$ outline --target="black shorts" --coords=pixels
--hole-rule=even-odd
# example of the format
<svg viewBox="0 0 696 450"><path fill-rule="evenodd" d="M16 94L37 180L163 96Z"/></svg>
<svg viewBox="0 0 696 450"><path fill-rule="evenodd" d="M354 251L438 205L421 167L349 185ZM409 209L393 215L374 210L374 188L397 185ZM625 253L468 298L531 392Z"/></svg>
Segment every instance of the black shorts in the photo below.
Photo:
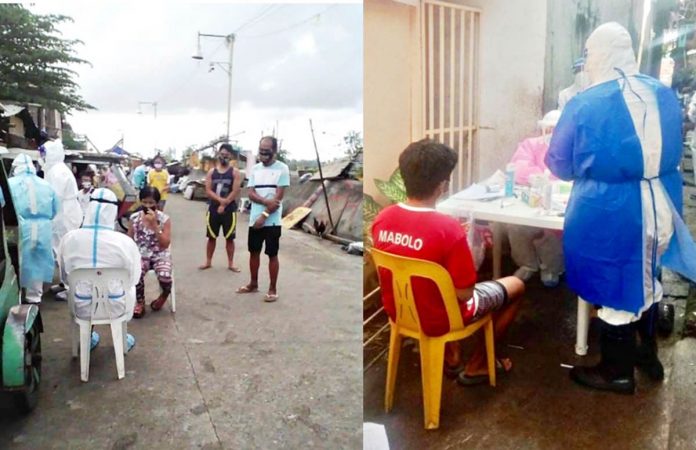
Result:
<svg viewBox="0 0 696 450"><path fill-rule="evenodd" d="M268 226L257 229L250 226L248 236L248 251L251 253L259 253L264 245L265 242L265 254L271 257L277 256L279 249L279 241L281 234L281 226Z"/></svg>
<svg viewBox="0 0 696 450"><path fill-rule="evenodd" d="M499 309L508 302L508 294L504 286L499 282L495 280L491 280L475 284L474 289L474 296L477 306L473 320L477 320L489 313Z"/></svg>
<svg viewBox="0 0 696 450"><path fill-rule="evenodd" d="M215 239L218 237L220 228L222 228L223 236L226 240L231 240L235 239L236 235L237 213L234 211L226 212L222 214L208 210L206 217L206 236L211 239Z"/></svg>

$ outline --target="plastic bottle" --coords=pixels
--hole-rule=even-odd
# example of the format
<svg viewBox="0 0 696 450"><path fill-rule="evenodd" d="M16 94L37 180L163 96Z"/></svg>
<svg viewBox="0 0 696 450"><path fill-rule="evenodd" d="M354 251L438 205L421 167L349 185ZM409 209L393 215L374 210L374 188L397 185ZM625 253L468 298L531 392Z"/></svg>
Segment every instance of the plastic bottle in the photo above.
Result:
<svg viewBox="0 0 696 450"><path fill-rule="evenodd" d="M514 195L515 166L514 162L506 165L505 176L505 197L513 197Z"/></svg>
<svg viewBox="0 0 696 450"><path fill-rule="evenodd" d="M553 184L550 178L549 174L545 173L543 178L542 191L542 205L544 209L548 211L552 208Z"/></svg>

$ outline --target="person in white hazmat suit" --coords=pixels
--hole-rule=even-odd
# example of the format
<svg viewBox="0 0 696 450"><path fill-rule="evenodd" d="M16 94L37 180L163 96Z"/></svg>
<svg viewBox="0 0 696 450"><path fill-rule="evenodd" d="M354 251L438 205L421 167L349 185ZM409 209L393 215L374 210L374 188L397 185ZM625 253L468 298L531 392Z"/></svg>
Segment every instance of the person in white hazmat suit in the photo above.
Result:
<svg viewBox="0 0 696 450"><path fill-rule="evenodd" d="M601 361L595 366L572 368L570 378L583 386L627 394L635 393L634 366L654 380L663 380L664 371L658 356L654 331L657 303L662 299L663 291L658 278L659 267L666 267L696 281L696 246L681 216L682 198L682 176L678 169L682 154L682 114L680 104L673 91L658 80L639 73L629 33L620 24L611 22L601 25L587 39L585 49L585 68L591 85L568 102L556 127L546 158L547 167L559 178L574 181L564 224L564 250L568 285L584 300L599 306ZM636 334L640 335L640 347L636 342Z"/></svg>
<svg viewBox="0 0 696 450"><path fill-rule="evenodd" d="M78 189L76 180L74 175L64 162L65 152L61 141L48 141L44 144L45 150L45 162L43 166L44 178L55 191L60 202L60 207L58 213L53 220L52 246L54 254L57 254L59 244L63 236L70 231L79 228L82 222L83 214L78 199ZM55 293L65 290L62 286L54 286L50 289ZM66 295L55 296L57 300L66 300Z"/></svg>
<svg viewBox="0 0 696 450"><path fill-rule="evenodd" d="M514 275L527 283L539 272L541 280L546 287L553 288L559 284L560 276L565 270L564 265L562 245L559 233L554 230L546 230L535 227L509 224L507 228L508 238L510 243L512 260L519 266ZM524 139L518 146L510 162L515 165L515 183L521 185L530 185L532 176L546 176L548 169L544 161L554 129L560 116L560 111L552 109L538 123L543 135ZM556 180L551 175L549 180Z"/></svg>
<svg viewBox="0 0 696 450"><path fill-rule="evenodd" d="M68 232L61 240L58 251L58 260L62 281L66 284L70 273L75 269L92 268L112 268L127 269L128 279L125 286L110 286L110 296L117 314L127 310L132 315L136 299L136 287L141 275L141 257L139 249L133 240L127 236L114 230L118 203L116 195L108 189L101 188L93 191L81 228ZM91 310L91 285L76 286L76 315L89 317ZM135 338L129 334L127 340L129 351L135 344ZM92 342L93 346L98 338L93 332Z"/></svg>
<svg viewBox="0 0 696 450"><path fill-rule="evenodd" d="M579 58L574 63L572 68L574 76L574 81L572 85L560 91L558 98L558 109L562 110L570 99L587 88L588 83L586 74L584 71L584 65L585 61L584 58Z"/></svg>
<svg viewBox="0 0 696 450"><path fill-rule="evenodd" d="M27 154L20 154L13 160L11 177L8 182L19 224L20 282L20 286L26 289L25 302L36 304L40 303L43 292L43 284L52 282L55 265L55 261L51 246L52 240L52 220L56 215L59 208L59 203L56 193L46 181L38 177L32 160Z"/></svg>

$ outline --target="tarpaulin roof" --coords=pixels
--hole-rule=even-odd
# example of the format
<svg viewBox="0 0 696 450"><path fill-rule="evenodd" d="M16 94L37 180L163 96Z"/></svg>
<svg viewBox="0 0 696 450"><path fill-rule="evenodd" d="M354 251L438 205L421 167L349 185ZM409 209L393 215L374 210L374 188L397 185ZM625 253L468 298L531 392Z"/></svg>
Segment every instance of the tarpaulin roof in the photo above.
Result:
<svg viewBox="0 0 696 450"><path fill-rule="evenodd" d="M6 117L12 116L15 115L25 108L23 106L8 104L4 104L0 103L0 110L2 110L2 115Z"/></svg>

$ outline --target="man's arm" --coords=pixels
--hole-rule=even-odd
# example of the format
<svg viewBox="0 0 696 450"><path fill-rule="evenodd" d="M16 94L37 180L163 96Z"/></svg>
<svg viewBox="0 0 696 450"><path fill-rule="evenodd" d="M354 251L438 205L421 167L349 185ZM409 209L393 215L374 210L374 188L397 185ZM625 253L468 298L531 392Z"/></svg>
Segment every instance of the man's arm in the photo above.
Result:
<svg viewBox="0 0 696 450"><path fill-rule="evenodd" d="M225 203L225 199L217 195L212 189L212 174L214 169L210 169L206 176L205 186L207 197L221 204Z"/></svg>
<svg viewBox="0 0 696 450"><path fill-rule="evenodd" d="M283 195L284 197L285 188L289 186L290 182L289 174L289 170L287 166L284 166L280 177L278 182L278 186L276 190L276 195L266 205L269 213L272 213L279 209L279 208L282 203Z"/></svg>
<svg viewBox="0 0 696 450"><path fill-rule="evenodd" d="M233 172L234 180L230 193L225 199L225 203L228 204L232 203L238 196L241 189L241 185L242 181L241 179L241 175L238 169L233 168Z"/></svg>

